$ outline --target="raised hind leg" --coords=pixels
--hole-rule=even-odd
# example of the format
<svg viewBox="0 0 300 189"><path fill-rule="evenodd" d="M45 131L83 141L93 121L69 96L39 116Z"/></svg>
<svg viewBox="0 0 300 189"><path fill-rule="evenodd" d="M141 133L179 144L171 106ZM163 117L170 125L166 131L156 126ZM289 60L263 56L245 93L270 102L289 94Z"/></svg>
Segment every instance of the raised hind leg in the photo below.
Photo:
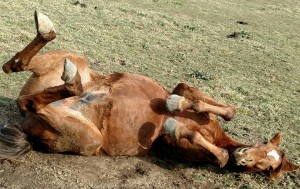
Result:
<svg viewBox="0 0 300 189"><path fill-rule="evenodd" d="M36 25L37 35L24 49L19 52L12 58L8 62L3 65L3 70L7 73L25 71L30 71L33 73L29 79L26 83L22 88L20 95L26 95L35 93L43 90L50 87L58 86L64 84L60 77L63 71L64 64L64 59L68 59L72 61L76 66L81 77L81 80L83 84L88 82L92 80L95 75L88 67L87 61L86 57L71 52L63 51L56 51L54 50L43 53L38 53L45 45L56 37L55 29L52 22L47 16L37 12L35 12L34 16Z"/></svg>
<svg viewBox="0 0 300 189"><path fill-rule="evenodd" d="M18 105L21 112L24 112L29 111L34 112L52 102L72 96L79 96L83 91L82 83L81 82L81 78L76 67L72 62L67 59L66 58L64 65L64 70L63 74L61 78L65 83L62 85L57 86L48 88L44 90L33 94L25 95L20 96L18 100Z"/></svg>
<svg viewBox="0 0 300 189"><path fill-rule="evenodd" d="M193 87L189 87L189 86L183 83L181 83L177 85L177 86L173 91L171 96L168 98L167 105L169 111L183 111L188 109L192 109L198 113L205 112L213 113L220 116L225 120L229 121L230 120L234 117L236 111L234 107L217 101L208 95L198 89Z"/></svg>
<svg viewBox="0 0 300 189"><path fill-rule="evenodd" d="M79 95L83 92L80 78L76 66L66 59L62 78L65 83L64 85L48 88L43 91L33 94L20 96L18 102L21 110L29 112L26 116L26 120L23 127L26 131L34 140L47 146L52 152L72 152L84 155L100 155L100 149L103 143L103 138L101 133L94 124L79 112L70 108L62 102L55 105L48 105L52 102L74 96L72 99L68 99L67 103L72 103L76 104L80 99ZM34 121L38 117L38 121Z"/></svg>
<svg viewBox="0 0 300 189"><path fill-rule="evenodd" d="M165 121L164 126L164 130L171 138L177 140L175 141L180 141L182 138L186 139L193 145L204 148L205 149L214 155L217 159L217 163L220 167L224 167L228 161L229 157L228 151L225 149L216 146L208 141L198 132L196 128L192 128L189 126L179 122L173 118L169 118ZM194 151L198 149L194 147L189 147ZM199 153L201 153L200 150Z"/></svg>
<svg viewBox="0 0 300 189"><path fill-rule="evenodd" d="M70 152L82 155L90 156L91 155L100 155L102 154L101 150L100 150L103 144L103 136L94 123L87 119L79 112L73 110L66 107L65 108L63 104L59 106L52 106L48 105L41 108L36 109L34 113L26 115L26 121L32 120L36 120L35 122L30 122L22 126L30 138L34 142L34 146L43 147L42 150L46 150L52 152ZM30 124L34 123L34 125Z"/></svg>
<svg viewBox="0 0 300 189"><path fill-rule="evenodd" d="M41 49L50 41L53 40L56 36L55 30L52 22L51 21L47 16L35 11L34 17L37 31L37 35L36 36L31 43L28 44L23 50L19 52L12 58L6 63L2 67L5 73L17 72L22 71L28 69L28 66L31 60L39 51Z"/></svg>

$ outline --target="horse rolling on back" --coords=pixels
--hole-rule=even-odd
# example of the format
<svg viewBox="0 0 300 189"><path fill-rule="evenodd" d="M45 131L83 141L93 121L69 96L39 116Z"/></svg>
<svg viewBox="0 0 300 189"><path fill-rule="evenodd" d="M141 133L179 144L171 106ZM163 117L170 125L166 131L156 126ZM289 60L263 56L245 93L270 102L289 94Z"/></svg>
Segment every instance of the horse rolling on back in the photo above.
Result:
<svg viewBox="0 0 300 189"><path fill-rule="evenodd" d="M21 127L13 126L2 127L0 138L1 143L0 158L5 159L11 159L24 154L33 148L51 152L60 153L68 152L83 155L108 155L112 156L125 155L131 156L148 154L152 147L156 146L158 152L172 158L192 162L205 162L214 164L220 167L227 167L234 171L253 172L263 172L272 178L277 178L284 172L294 171L298 169L298 165L289 162L284 154L278 147L282 136L278 133L268 142L252 145L243 144L234 140L225 134L216 119L217 115L228 121L234 117L235 107L217 101L197 88L191 87L183 83L178 84L171 93L166 90L158 83L144 76L126 73L115 73L108 75L100 75L94 72L88 67L86 58L70 52L62 51L49 51L38 55L39 50L56 37L55 30L52 23L46 15L35 12L35 19L37 35L24 49L16 54L13 58L3 65L3 70L7 73L25 71L32 71L32 75L22 89L18 101L19 110L25 117Z"/></svg>

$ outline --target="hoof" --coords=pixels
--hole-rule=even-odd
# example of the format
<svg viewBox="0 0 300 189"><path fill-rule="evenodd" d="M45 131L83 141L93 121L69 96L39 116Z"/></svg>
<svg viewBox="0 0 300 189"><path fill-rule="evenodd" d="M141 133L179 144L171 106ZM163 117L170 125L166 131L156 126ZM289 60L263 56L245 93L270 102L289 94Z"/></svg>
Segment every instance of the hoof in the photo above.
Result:
<svg viewBox="0 0 300 189"><path fill-rule="evenodd" d="M229 121L233 119L235 115L236 111L236 109L234 107L230 106L226 108L227 110L227 114L226 115L222 117L225 121Z"/></svg>
<svg viewBox="0 0 300 189"><path fill-rule="evenodd" d="M77 68L70 60L66 58L64 62L64 69L63 73L61 77L62 80L66 82L64 83L68 83L72 82L75 77L77 72Z"/></svg>
<svg viewBox="0 0 300 189"><path fill-rule="evenodd" d="M176 126L177 128L178 121L172 118L168 118L164 123L163 126L164 130L167 135L173 139L176 139L175 132Z"/></svg>
<svg viewBox="0 0 300 189"><path fill-rule="evenodd" d="M217 156L218 160L218 165L221 167L219 168L223 168L227 163L229 159L229 154L227 150L225 149L221 149L221 153L220 154L218 158Z"/></svg>
<svg viewBox="0 0 300 189"><path fill-rule="evenodd" d="M184 97L173 94L174 95L170 95L167 99L166 104L168 111L172 112L177 111L183 111L182 105L185 100L185 98Z"/></svg>
<svg viewBox="0 0 300 189"><path fill-rule="evenodd" d="M11 74L13 72L11 66L12 68L12 64L14 63L9 63L12 61L10 61L6 63L2 66L2 70L7 74Z"/></svg>
<svg viewBox="0 0 300 189"><path fill-rule="evenodd" d="M37 33L41 35L42 38L48 41L49 41L55 38L56 37L55 30L54 26L51 20L45 15L36 11L35 12L34 16L35 18L35 23L36 25Z"/></svg>

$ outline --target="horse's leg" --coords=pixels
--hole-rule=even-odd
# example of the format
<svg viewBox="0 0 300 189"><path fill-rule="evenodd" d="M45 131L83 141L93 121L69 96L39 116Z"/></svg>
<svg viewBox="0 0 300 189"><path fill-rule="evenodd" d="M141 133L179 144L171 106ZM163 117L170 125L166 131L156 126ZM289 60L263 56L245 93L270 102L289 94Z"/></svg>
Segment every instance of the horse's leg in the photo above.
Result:
<svg viewBox="0 0 300 189"><path fill-rule="evenodd" d="M81 80L80 76L76 67L72 62L67 59L65 61L63 74L61 78L65 83L62 85L57 86L48 88L40 92L39 92L32 94L27 95L23 95L19 97L18 102L19 109L23 112L27 111L28 110L34 112L52 102L72 96L79 96L83 91Z"/></svg>
<svg viewBox="0 0 300 189"><path fill-rule="evenodd" d="M189 86L183 83L181 83L177 85L177 86L173 91L171 96L169 97L167 102L167 106L170 111L183 111L187 109L193 109L197 112L206 112L213 113L220 116L224 119L228 121L232 119L234 116L236 111L234 107L217 101L208 95L198 89L193 87L189 87Z"/></svg>
<svg viewBox="0 0 300 189"><path fill-rule="evenodd" d="M36 36L23 50L19 52L11 59L6 63L2 66L3 70L7 73L16 72L27 70L29 64L31 59L39 52L39 50L43 48L49 41L53 40L56 36L55 30L53 24L49 18L45 15L42 14L35 11L34 17L37 31L37 35Z"/></svg>
<svg viewBox="0 0 300 189"><path fill-rule="evenodd" d="M43 48L49 41L53 40L56 36L55 30L53 24L49 18L41 13L35 12L34 18L37 32L36 36L24 49L17 53L8 62L3 65L3 70L7 73L23 71L30 71L33 73L29 79L22 88L20 95L32 94L50 87L57 86L63 84L60 78L63 68L63 62L65 57L74 62L78 69L79 74L81 75L82 83L86 83L92 80L96 76L88 67L87 63L87 59L83 56L78 55L70 52L64 51L48 51L44 53L38 54L39 50Z"/></svg>
<svg viewBox="0 0 300 189"><path fill-rule="evenodd" d="M193 108L198 112L208 112L213 113L220 116L226 120L228 121L232 119L234 116L236 111L234 107L217 101L205 93L198 89L194 87L191 87L183 83L179 83L175 88L172 93L172 94L174 94L169 97L169 103L167 103L169 110L172 111L176 110L181 111L191 108ZM181 98L177 96L172 96L174 95L178 95L183 97L185 98Z"/></svg>
<svg viewBox="0 0 300 189"><path fill-rule="evenodd" d="M186 138L190 143L204 148L214 155L217 159L217 162L220 167L224 167L228 161L229 157L228 151L225 149L216 146L205 139L196 129L190 128L189 127L189 126L183 124L172 118L170 118L165 121L164 126L164 131L172 138L178 141L183 138Z"/></svg>
<svg viewBox="0 0 300 189"><path fill-rule="evenodd" d="M207 94L197 88L188 86L188 85L184 83L179 83L174 89L172 93L180 96L184 96L186 98L190 100L200 100L207 103L216 106L223 107L227 107L230 105L220 102L217 101Z"/></svg>
<svg viewBox="0 0 300 189"><path fill-rule="evenodd" d="M89 120L84 117L81 113L68 108L64 108L63 105L57 107L48 105L44 107L36 109L34 113L39 119L46 123L47 127L51 128L35 137L44 139L41 142L45 143L52 151L57 152L71 152L79 154L88 156L93 155L102 155L100 150L103 144L103 136L96 125ZM28 130L34 134L37 132L29 126Z"/></svg>
<svg viewBox="0 0 300 189"><path fill-rule="evenodd" d="M232 119L234 115L235 111L234 111L229 107L221 107L212 105L207 103L200 100L196 100L192 101L181 96L176 95L172 95L170 96L169 96L166 103L168 110L172 112L175 111L179 111L181 112L189 109L194 111L198 113L206 112L215 114L221 116L224 120L228 121Z"/></svg>

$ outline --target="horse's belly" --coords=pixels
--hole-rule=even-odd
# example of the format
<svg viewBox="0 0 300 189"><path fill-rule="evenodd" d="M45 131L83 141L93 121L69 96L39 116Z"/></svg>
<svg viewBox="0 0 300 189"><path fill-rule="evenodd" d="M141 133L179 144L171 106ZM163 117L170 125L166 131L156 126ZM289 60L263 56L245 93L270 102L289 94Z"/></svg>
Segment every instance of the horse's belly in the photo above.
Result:
<svg viewBox="0 0 300 189"><path fill-rule="evenodd" d="M160 134L165 116L166 109L165 106L165 100L168 94L163 88L148 78L144 80L139 80L132 83L128 82L122 83L121 81L117 86L113 86L111 95L110 95L113 100L112 104L113 104L110 114L110 118L104 126L101 131L104 137L104 143L102 149L109 155L142 155L147 153L150 149L153 142Z"/></svg>

